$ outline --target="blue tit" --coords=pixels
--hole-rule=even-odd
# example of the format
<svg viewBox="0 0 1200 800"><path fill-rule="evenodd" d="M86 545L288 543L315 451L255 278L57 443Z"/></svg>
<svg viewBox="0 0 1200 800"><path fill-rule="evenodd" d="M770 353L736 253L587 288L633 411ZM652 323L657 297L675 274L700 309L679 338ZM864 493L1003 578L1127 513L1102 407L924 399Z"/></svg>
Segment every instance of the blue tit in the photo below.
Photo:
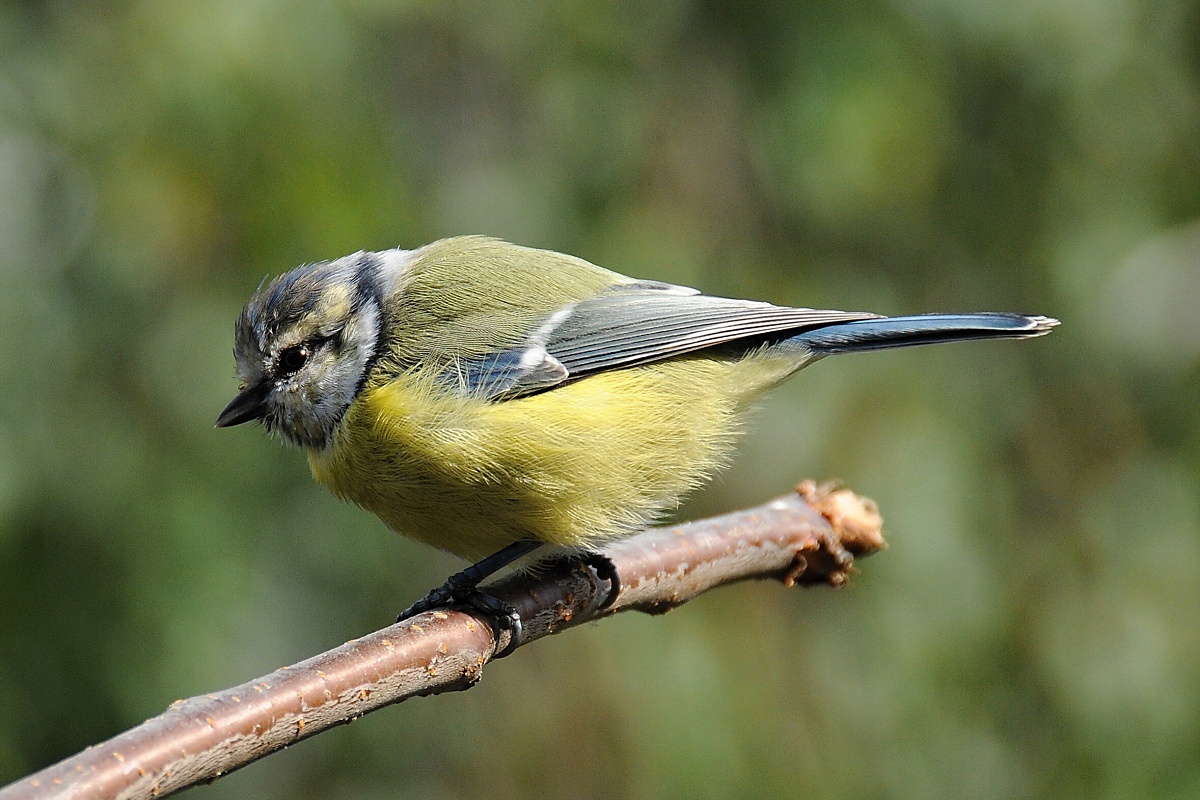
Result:
<svg viewBox="0 0 1200 800"><path fill-rule="evenodd" d="M220 428L259 419L269 432L306 449L313 476L339 497L369 510L399 533L471 560L497 555L460 574L408 611L413 613L470 594L484 575L544 544L588 550L645 526L728 463L748 405L797 371L827 355L960 340L1040 337L1059 323L1052 318L1004 313L935 314L889 318L869 313L797 308L705 295L686 287L628 277L571 256L475 235L441 240L417 249L365 252L297 268L262 287L245 306L236 324L234 356L242 388L216 420Z"/></svg>

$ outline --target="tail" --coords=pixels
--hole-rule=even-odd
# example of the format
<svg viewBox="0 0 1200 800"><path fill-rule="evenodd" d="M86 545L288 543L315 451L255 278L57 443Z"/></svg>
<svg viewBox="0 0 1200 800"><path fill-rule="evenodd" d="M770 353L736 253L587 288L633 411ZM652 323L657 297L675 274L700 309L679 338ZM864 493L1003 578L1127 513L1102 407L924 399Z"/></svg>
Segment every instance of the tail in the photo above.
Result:
<svg viewBox="0 0 1200 800"><path fill-rule="evenodd" d="M933 314L858 320L826 326L797 335L788 341L802 345L820 355L877 350L935 343L998 338L1030 338L1044 335L1059 324L1058 320L1041 316L1029 316L1007 313L984 312L967 314Z"/></svg>

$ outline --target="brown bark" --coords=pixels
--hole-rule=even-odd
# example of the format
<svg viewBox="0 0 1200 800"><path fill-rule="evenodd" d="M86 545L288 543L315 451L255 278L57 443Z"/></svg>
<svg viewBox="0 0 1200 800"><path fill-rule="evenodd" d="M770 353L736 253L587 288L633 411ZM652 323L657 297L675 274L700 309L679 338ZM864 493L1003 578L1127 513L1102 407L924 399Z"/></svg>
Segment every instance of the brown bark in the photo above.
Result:
<svg viewBox="0 0 1200 800"><path fill-rule="evenodd" d="M0 800L43 798L157 798L217 777L300 740L384 706L413 697L469 688L480 679L493 653L507 646L507 633L497 643L486 620L462 611L440 609L388 627L235 688L175 702L162 714L126 732L0 790ZM717 586L751 578L775 578L786 583L841 585L847 580L854 558L882 549L881 520L872 503L849 492L804 483L797 492L752 509L669 528L654 529L609 545L604 551L619 575L620 589L612 605L601 610L609 586L585 565L564 561L531 575L515 575L490 587L488 592L517 606L525 625L520 646L586 621L632 609L659 614Z"/></svg>

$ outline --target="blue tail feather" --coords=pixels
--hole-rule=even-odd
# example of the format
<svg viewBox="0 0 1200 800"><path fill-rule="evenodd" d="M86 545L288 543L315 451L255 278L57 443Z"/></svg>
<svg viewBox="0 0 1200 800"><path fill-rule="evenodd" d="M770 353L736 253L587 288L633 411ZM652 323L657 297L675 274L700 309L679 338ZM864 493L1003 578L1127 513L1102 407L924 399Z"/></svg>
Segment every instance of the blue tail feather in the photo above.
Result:
<svg viewBox="0 0 1200 800"><path fill-rule="evenodd" d="M1045 317L1005 313L984 312L964 314L932 314L860 320L830 325L805 332L789 339L789 343L799 344L821 355L876 350L924 344L994 338L1029 338L1043 335L1059 324L1057 320Z"/></svg>

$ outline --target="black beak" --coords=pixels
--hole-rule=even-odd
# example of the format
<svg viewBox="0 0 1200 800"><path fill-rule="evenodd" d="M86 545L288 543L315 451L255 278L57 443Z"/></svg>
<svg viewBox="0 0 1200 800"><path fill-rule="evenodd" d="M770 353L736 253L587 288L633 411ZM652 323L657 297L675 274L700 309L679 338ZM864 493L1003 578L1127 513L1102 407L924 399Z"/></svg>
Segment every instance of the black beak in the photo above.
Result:
<svg viewBox="0 0 1200 800"><path fill-rule="evenodd" d="M266 411L266 396L270 384L262 384L248 387L239 392L220 414L216 421L215 426L221 428L238 425L262 418Z"/></svg>

